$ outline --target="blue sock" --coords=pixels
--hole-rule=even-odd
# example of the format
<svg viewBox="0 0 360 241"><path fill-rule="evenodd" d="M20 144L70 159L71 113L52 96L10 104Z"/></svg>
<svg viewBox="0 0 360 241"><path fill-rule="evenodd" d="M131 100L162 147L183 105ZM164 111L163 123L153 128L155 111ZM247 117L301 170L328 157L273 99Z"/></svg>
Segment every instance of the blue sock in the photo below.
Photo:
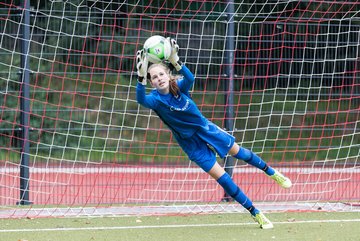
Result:
<svg viewBox="0 0 360 241"><path fill-rule="evenodd" d="M240 146L239 152L234 156L235 158L243 160L249 164L254 166L262 170L268 175L270 176L274 174L275 172L275 170L266 164L261 158L251 151L245 148L241 147Z"/></svg>
<svg viewBox="0 0 360 241"><path fill-rule="evenodd" d="M251 200L243 193L241 189L237 186L229 175L228 173L224 173L217 181L224 189L228 195L229 195L233 198L245 208L254 216L258 213L259 213L259 210L254 207Z"/></svg>

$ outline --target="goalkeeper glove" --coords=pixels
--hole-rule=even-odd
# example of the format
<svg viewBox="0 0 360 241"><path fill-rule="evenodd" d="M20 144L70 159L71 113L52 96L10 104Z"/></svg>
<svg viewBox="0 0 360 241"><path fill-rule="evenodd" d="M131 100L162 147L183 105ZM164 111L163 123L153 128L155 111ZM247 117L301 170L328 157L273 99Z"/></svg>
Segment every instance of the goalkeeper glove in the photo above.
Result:
<svg viewBox="0 0 360 241"><path fill-rule="evenodd" d="M138 80L142 85L146 85L147 84L147 80L146 80L148 65L148 61L146 57L143 49L138 51L137 50L136 64L137 70Z"/></svg>
<svg viewBox="0 0 360 241"><path fill-rule="evenodd" d="M179 52L179 46L176 41L175 39L172 39L169 37L165 39L170 43L171 47L171 53L169 58L168 59L169 62L174 66L177 71L178 71L182 68L181 64L182 65L181 61L179 61L178 50Z"/></svg>

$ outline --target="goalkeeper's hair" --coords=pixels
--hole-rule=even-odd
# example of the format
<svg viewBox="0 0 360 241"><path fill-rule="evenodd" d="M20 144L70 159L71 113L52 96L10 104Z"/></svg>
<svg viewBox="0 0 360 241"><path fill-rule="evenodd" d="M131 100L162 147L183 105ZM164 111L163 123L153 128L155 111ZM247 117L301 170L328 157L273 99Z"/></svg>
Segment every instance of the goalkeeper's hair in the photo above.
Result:
<svg viewBox="0 0 360 241"><path fill-rule="evenodd" d="M150 70L155 67L160 67L164 69L168 74L170 78L169 85L169 89L170 93L176 97L178 97L180 92L180 90L177 84L177 79L181 76L175 75L174 76L171 72L171 68L167 65L163 63L157 63L149 66L148 69L147 79L151 81Z"/></svg>

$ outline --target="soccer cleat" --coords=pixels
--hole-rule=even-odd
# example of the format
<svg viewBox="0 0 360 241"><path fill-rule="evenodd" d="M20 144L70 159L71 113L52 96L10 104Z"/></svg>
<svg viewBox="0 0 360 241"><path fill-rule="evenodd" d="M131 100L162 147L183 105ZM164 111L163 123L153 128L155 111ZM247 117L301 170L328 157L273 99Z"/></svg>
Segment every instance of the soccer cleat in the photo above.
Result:
<svg viewBox="0 0 360 241"><path fill-rule="evenodd" d="M273 225L270 220L266 218L264 214L261 212L258 213L254 216L252 216L254 220L258 223L259 223L260 227L260 228L265 229L272 229L273 227Z"/></svg>
<svg viewBox="0 0 360 241"><path fill-rule="evenodd" d="M277 171L275 171L275 173L271 176L269 176L281 186L281 187L286 188L290 188L292 185L292 183L290 179L284 176L284 175Z"/></svg>

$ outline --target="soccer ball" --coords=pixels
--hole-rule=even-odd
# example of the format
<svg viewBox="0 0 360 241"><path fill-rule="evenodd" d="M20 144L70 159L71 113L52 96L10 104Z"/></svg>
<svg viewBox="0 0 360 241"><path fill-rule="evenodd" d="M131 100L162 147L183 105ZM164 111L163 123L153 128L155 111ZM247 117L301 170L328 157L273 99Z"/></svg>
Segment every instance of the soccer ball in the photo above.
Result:
<svg viewBox="0 0 360 241"><path fill-rule="evenodd" d="M146 40L144 44L144 50L147 57L148 61L154 63L158 63L168 59L171 53L171 45L163 36L155 35Z"/></svg>

